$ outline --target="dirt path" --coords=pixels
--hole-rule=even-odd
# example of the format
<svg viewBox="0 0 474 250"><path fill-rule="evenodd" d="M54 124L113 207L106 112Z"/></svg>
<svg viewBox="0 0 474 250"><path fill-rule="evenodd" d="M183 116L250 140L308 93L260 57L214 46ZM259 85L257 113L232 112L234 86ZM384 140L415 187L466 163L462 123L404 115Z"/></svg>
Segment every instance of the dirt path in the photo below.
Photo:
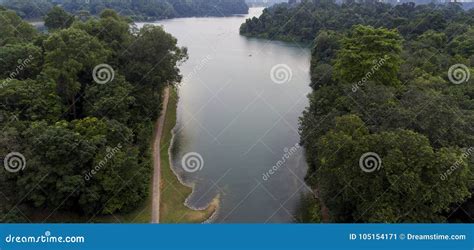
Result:
<svg viewBox="0 0 474 250"><path fill-rule="evenodd" d="M160 146L163 130L167 109L169 97L169 87L164 90L162 113L159 118L156 124L155 129L155 137L153 145L153 159L154 171L153 175L152 202L152 219L151 223L159 223L160 217L160 189L161 169Z"/></svg>

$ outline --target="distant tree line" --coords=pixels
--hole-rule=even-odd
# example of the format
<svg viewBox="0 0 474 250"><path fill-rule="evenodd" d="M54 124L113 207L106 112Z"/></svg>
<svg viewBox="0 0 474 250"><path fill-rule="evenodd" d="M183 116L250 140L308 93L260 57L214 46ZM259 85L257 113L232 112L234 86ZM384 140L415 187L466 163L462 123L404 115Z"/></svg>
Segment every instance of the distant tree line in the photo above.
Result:
<svg viewBox="0 0 474 250"><path fill-rule="evenodd" d="M15 166L13 162L0 169L0 222L27 222L42 213L47 215L66 211L89 218L97 216L131 211L148 197L152 170L150 146L155 121L159 115L163 89L179 82L181 78L177 64L187 58L186 48L177 47L177 40L158 26L146 26L141 29L130 28L130 20L120 16L113 10L104 10L98 18L91 18L85 22L75 19L63 10L56 7L45 17L50 33L40 34L14 12L0 8L0 81L1 118L0 153L2 160L11 152L19 153L24 157L23 170L8 171Z"/></svg>
<svg viewBox="0 0 474 250"><path fill-rule="evenodd" d="M241 34L271 39L294 41L312 42L321 30L347 30L356 24L369 25L376 27L395 28L404 36L408 35L411 37L419 35L428 30L440 30L444 27L446 22L458 22L457 18L463 18L468 23L472 23L473 9L464 12L458 13L460 9L459 4L437 5L433 4L423 5L416 5L412 2L395 6L374 1L367 1L363 3L358 3L351 1L341 4L337 4L331 0L306 0L298 5L279 4L265 10L259 18L255 17L247 20L245 24L241 26Z"/></svg>
<svg viewBox="0 0 474 250"><path fill-rule="evenodd" d="M247 5L254 7L267 7L271 6L275 4L282 3L288 3L288 0L246 0Z"/></svg>
<svg viewBox="0 0 474 250"><path fill-rule="evenodd" d="M45 15L54 5L59 5L67 11L74 14L86 12L96 16L106 9L113 9L122 15L131 17L135 20L154 20L180 17L203 16L227 16L235 14L248 14L248 7L244 0L37 0L33 1L27 0L4 0L3 5L8 8L14 10L23 18L39 18Z"/></svg>
<svg viewBox="0 0 474 250"><path fill-rule="evenodd" d="M310 104L300 119L301 142L305 148L309 171L306 179L320 199L310 200L306 196L303 201L306 211L302 213L300 220L308 222L320 222L322 204L328 209L330 221L338 222L473 222L474 215L474 76L474 11L464 11L458 4L440 5L424 5L404 4L395 6L379 3L354 3L338 5L322 0L314 3L306 2L296 6L280 5L265 10L261 17L248 20L241 28L242 34L267 38L309 42L313 44L311 68L311 85L314 92L309 96Z"/></svg>

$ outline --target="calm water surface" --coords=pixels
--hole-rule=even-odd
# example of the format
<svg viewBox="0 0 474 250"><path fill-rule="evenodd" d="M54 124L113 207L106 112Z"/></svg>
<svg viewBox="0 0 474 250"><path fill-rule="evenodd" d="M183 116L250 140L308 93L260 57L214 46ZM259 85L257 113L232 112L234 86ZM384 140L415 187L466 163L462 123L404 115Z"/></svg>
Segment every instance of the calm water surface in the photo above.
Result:
<svg viewBox="0 0 474 250"><path fill-rule="evenodd" d="M215 222L290 222L294 220L294 216L302 193L308 191L303 181L307 168L302 148L293 153L292 148L299 140L298 129L298 118L307 105L307 95L310 91L309 84L309 74L310 54L309 49L294 44L247 38L239 35L239 28L246 18L259 15L263 9L252 8L248 16L220 18L189 18L175 19L159 22L167 32L178 38L179 44L188 48L189 60L180 66L184 78L179 90L178 120L175 141L177 147L173 154L173 159L176 171L185 182L194 184L194 191L187 203L195 207L203 207L219 193L222 204ZM201 170L193 173L183 171L181 159L188 152L195 152L201 155L204 162ZM272 68L283 63L287 68L279 66L290 80L279 84L271 79ZM274 174L263 177L283 157L285 161Z"/></svg>

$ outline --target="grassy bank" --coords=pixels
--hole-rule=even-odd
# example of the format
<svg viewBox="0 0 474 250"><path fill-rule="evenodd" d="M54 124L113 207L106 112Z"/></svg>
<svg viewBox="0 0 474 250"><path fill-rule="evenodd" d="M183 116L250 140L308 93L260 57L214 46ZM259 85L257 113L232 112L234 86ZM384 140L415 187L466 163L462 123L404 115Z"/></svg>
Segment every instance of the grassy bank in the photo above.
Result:
<svg viewBox="0 0 474 250"><path fill-rule="evenodd" d="M211 204L206 210L200 211L196 211L189 208L184 205L185 199L191 194L192 189L181 184L171 168L169 150L173 137L173 130L176 124L178 98L178 94L175 89L171 89L165 119L161 141L160 149L161 163L161 177L160 186L161 190L160 213L160 223L199 223L204 221L210 217L218 207L218 198L214 199ZM123 215L107 216L106 222L142 223L148 223L151 221L152 207L152 182L150 188L150 195L142 205L133 212L128 214Z"/></svg>
<svg viewBox="0 0 474 250"><path fill-rule="evenodd" d="M176 124L176 117L178 98L178 94L175 89L170 91L170 95L167 112L164 125L160 148L161 160L161 191L160 214L160 223L199 223L205 221L214 213L218 206L219 200L218 198L213 200L207 209L200 211L193 210L184 205L185 199L191 194L192 189L181 184L171 168L169 153L169 148L171 144L173 137L172 131Z"/></svg>

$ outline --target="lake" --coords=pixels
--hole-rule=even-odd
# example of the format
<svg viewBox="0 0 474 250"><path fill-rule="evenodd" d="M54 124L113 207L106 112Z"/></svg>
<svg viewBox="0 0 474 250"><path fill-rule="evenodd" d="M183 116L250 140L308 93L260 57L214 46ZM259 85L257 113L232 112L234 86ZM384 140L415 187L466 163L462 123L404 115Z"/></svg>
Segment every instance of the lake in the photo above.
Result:
<svg viewBox="0 0 474 250"><path fill-rule="evenodd" d="M308 191L304 179L307 169L303 149L299 147L298 120L308 103L307 96L310 91L309 82L310 50L302 45L248 38L239 35L239 28L246 18L260 15L262 8L251 8L249 15L219 18L184 18L161 21L157 23L178 39L180 46L188 47L189 59L180 66L183 80L179 88L178 116L173 154L173 163L177 173L183 181L194 186L194 191L187 201L190 206L198 208L203 207L219 193L221 201L221 206L215 220L218 223L284 223L293 221L300 199L301 194ZM199 166L192 165L190 169L183 160L184 155L199 161Z"/></svg>

